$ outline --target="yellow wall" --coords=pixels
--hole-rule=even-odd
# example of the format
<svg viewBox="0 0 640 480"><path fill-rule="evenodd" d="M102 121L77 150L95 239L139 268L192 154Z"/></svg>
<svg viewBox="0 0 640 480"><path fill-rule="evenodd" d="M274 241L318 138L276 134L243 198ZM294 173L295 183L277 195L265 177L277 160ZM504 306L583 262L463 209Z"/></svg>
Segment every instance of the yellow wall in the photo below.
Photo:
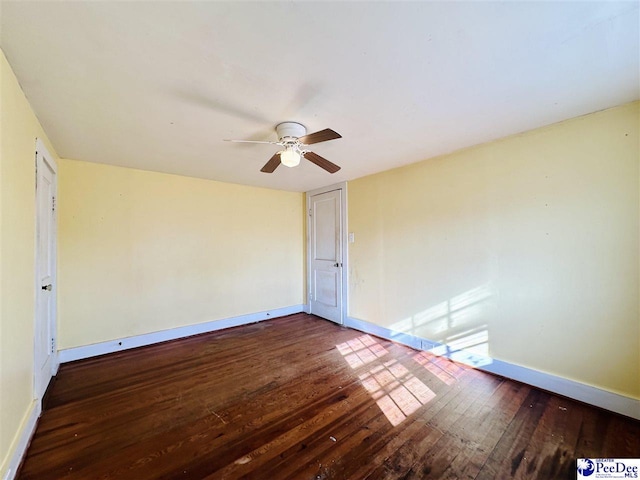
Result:
<svg viewBox="0 0 640 480"><path fill-rule="evenodd" d="M355 232L355 243L350 245L350 316L390 328L461 347L505 361L574 380L631 397L640 398L639 231L639 103L637 102L364 178L349 183L349 231Z"/></svg>
<svg viewBox="0 0 640 480"><path fill-rule="evenodd" d="M302 278L304 274L303 194L265 189L63 159L59 166L59 250L58 273L59 345L62 349L304 303Z"/></svg>
<svg viewBox="0 0 640 480"><path fill-rule="evenodd" d="M357 180L349 183L349 231L355 232L355 243L350 245L350 316L380 325L459 346L514 363L640 399L640 241L639 102ZM304 200L303 195L68 160L59 163L58 346L67 348L304 303ZM33 405L33 359L35 220L35 138L39 136L56 156L3 55L0 51L0 477L4 472Z"/></svg>
<svg viewBox="0 0 640 480"><path fill-rule="evenodd" d="M8 461L16 446L17 438L34 406L33 393L35 266L35 137L43 139L51 155L56 155L31 109L2 51L0 51L0 477L4 477Z"/></svg>

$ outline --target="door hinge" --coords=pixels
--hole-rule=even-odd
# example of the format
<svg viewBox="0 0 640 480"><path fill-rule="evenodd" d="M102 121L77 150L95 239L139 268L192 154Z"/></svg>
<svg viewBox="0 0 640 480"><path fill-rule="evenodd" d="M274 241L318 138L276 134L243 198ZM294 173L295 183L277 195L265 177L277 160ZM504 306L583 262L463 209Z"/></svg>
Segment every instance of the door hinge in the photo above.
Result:
<svg viewBox="0 0 640 480"><path fill-rule="evenodd" d="M56 207L56 197L54 196L52 196L52 211L54 211L55 213Z"/></svg>
<svg viewBox="0 0 640 480"><path fill-rule="evenodd" d="M53 354L55 351L55 339L53 338L51 338L51 353Z"/></svg>
<svg viewBox="0 0 640 480"><path fill-rule="evenodd" d="M312 216L312 209L309 209L309 216Z"/></svg>

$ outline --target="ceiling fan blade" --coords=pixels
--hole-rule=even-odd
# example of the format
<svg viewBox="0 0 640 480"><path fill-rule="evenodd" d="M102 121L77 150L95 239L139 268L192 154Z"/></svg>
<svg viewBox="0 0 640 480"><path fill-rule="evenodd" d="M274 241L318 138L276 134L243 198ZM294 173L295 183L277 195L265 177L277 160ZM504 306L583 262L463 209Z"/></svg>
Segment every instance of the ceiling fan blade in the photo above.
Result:
<svg viewBox="0 0 640 480"><path fill-rule="evenodd" d="M262 167L260 171L266 173L273 173L277 167L281 164L280 153L281 152L277 152L277 153L273 155L269 161Z"/></svg>
<svg viewBox="0 0 640 480"><path fill-rule="evenodd" d="M224 139L223 141L238 143L252 143L265 144L269 144L280 145L280 143L279 142L267 141L262 141L244 140L240 140Z"/></svg>
<svg viewBox="0 0 640 480"><path fill-rule="evenodd" d="M320 156L312 152L306 152L302 155L308 160L332 174L340 170L340 167Z"/></svg>
<svg viewBox="0 0 640 480"><path fill-rule="evenodd" d="M342 138L342 136L336 132L331 129L325 129L320 131L303 136L298 139L301 143L308 145L326 141L335 139Z"/></svg>

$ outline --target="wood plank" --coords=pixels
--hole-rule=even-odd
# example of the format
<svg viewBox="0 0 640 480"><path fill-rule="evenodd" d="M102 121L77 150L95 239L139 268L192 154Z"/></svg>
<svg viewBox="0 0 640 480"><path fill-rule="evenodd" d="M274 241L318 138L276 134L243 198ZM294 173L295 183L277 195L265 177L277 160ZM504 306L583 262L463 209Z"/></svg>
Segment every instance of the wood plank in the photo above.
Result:
<svg viewBox="0 0 640 480"><path fill-rule="evenodd" d="M18 478L23 479L145 479L262 478L284 479L535 478L565 478L577 457L639 456L640 449L640 422L594 408L363 333L341 327L310 315L299 314L272 320L62 365Z"/></svg>
<svg viewBox="0 0 640 480"><path fill-rule="evenodd" d="M432 468L430 473L434 477L439 476L443 478L475 478L486 461L490 453L500 439L500 434L512 420L529 391L529 387L512 382L504 381L494 392L488 400L482 404L480 409L450 432L456 443L450 443L451 454L452 458L442 473Z"/></svg>
<svg viewBox="0 0 640 480"><path fill-rule="evenodd" d="M388 458L375 470L370 474L370 478L406 479L413 478L426 478L433 469L446 466L447 460L443 454L443 439L446 439L447 433L462 419L466 419L465 414L470 410L475 410L477 402L497 388L501 380L496 377L480 375L473 375L472 382L462 388L454 389L454 394L438 412L426 420L425 428L418 431L409 439L404 442L392 456ZM425 458L429 463L429 460L442 465L435 465L424 462ZM430 453L436 456L430 457Z"/></svg>
<svg viewBox="0 0 640 480"><path fill-rule="evenodd" d="M488 480L499 478L503 475L508 475L508 478L513 478L524 458L525 449L529 442L531 436L546 409L550 399L550 394L536 389L531 389L514 418L509 424L476 478L480 480Z"/></svg>
<svg viewBox="0 0 640 480"><path fill-rule="evenodd" d="M576 474L575 465L575 448L582 420L581 409L574 409L567 400L559 397L551 396L547 407L544 411L527 445L520 456L522 460L514 472L514 478L575 478Z"/></svg>

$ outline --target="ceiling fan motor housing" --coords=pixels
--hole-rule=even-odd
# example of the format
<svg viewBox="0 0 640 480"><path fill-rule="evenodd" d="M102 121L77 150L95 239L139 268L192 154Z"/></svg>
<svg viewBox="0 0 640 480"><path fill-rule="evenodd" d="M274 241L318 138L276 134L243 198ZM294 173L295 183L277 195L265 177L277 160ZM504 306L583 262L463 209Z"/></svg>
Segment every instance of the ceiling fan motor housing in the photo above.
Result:
<svg viewBox="0 0 640 480"><path fill-rule="evenodd" d="M306 135L306 128L302 124L295 122L284 122L276 125L276 130L279 140L282 141L297 139Z"/></svg>

